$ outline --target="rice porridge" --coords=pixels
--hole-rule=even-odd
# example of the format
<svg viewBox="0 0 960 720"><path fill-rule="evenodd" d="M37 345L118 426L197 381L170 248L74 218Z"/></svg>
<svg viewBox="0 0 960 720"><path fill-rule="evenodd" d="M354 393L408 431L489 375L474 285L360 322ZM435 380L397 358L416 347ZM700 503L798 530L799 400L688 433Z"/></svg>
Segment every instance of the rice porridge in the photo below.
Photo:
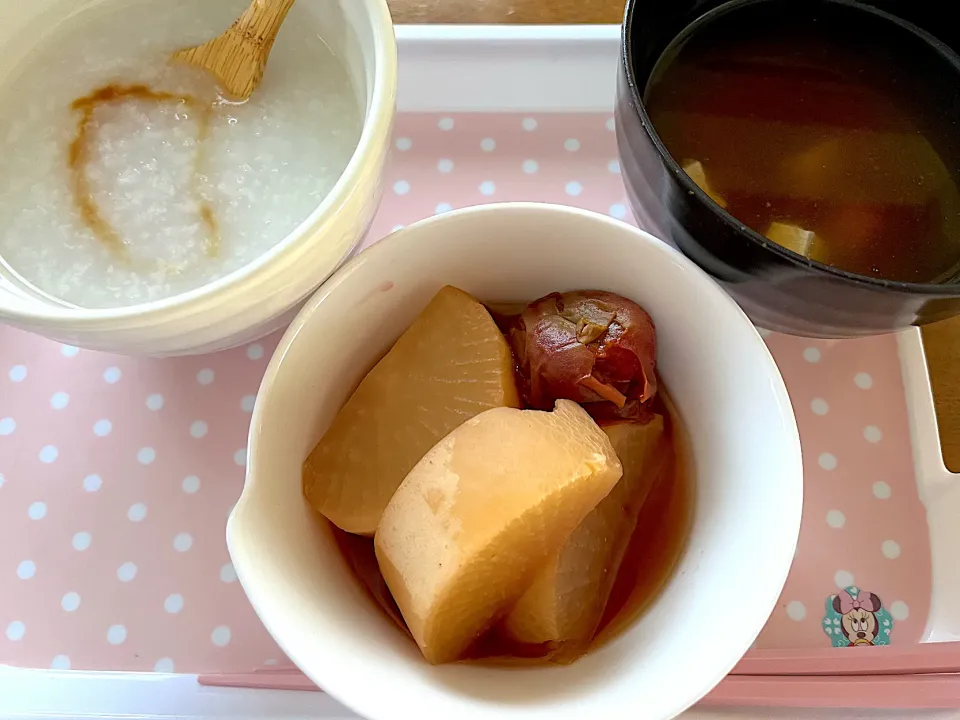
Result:
<svg viewBox="0 0 960 720"><path fill-rule="evenodd" d="M130 4L109 1L64 21L37 45L0 88L0 257L27 282L68 303L87 308L115 307L157 300L197 288L254 260L302 223L332 189L356 148L362 125L360 102L346 70L318 35L317 23L301 3L294 5L277 38L262 83L247 103L235 104L219 98L213 79L198 69L168 63L170 53L220 34L243 9L249 0L168 0Z"/></svg>

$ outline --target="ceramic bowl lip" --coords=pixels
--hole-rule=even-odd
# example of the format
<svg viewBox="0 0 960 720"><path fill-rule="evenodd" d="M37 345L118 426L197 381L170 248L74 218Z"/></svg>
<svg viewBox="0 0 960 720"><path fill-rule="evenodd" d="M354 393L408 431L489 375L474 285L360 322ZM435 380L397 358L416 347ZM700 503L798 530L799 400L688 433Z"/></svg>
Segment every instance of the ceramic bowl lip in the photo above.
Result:
<svg viewBox="0 0 960 720"><path fill-rule="evenodd" d="M764 620L741 635L740 644L723 649L723 662L717 660L714 677L705 680L705 694L725 677L749 648L776 605L788 576L799 535L803 500L802 459L796 417L781 374L765 342L735 301L690 259L647 232L599 213L561 205L531 202L509 202L467 207L424 219L396 231L342 266L309 298L280 340L264 374L251 418L245 480L241 494L228 519L226 535L228 550L243 588L262 623L280 647L296 665L300 666L298 654L283 637L278 636L276 618L278 609L249 554L248 516L254 513L259 494L271 476L266 470L260 429L267 421L265 399L278 384L290 382L283 379L285 360L297 338L308 324L317 322L321 307L369 263L373 263L393 246L419 245L420 230L437 225L450 225L499 213L549 213L590 218L599 227L625 228L638 237L641 254L658 255L688 271L691 283L700 287L713 306L722 306L726 317L751 329L753 346L749 351L769 371L774 401L783 425L783 445L790 453L782 457L790 471L784 475L783 496L786 502L774 543L776 550L771 561L778 569L775 575L767 576L756 592L758 612L750 616ZM360 697L344 688L344 681L330 670L336 662L328 659L324 665L313 665L308 677L318 683L323 679L325 692L362 716L386 718L382 701L375 697ZM682 713L697 700L674 702L675 714ZM432 702L433 691L426 691Z"/></svg>
<svg viewBox="0 0 960 720"><path fill-rule="evenodd" d="M948 283L916 283L875 278L839 269L804 257L769 240L732 216L711 199L683 170L667 149L655 128L643 101L644 88L639 87L635 70L632 31L637 24L644 21L637 6L647 0L627 0L622 27L620 61L629 89L631 109L640 117L642 126L670 173L688 194L692 196L733 232L757 246L801 268L842 279L853 285L870 290L891 290L912 295L952 297L960 293L960 281ZM858 5L858 9L895 21L901 25L905 25L935 44L944 45L930 34L890 14L876 8ZM726 12L732 9L725 6L699 16L697 23L707 14L718 11ZM756 3L764 0L742 0L737 6Z"/></svg>
<svg viewBox="0 0 960 720"><path fill-rule="evenodd" d="M252 261L228 274L192 290L160 300L115 308L89 309L69 305L51 306L16 305L9 307L0 307L0 312L19 321L41 322L50 328L58 327L73 330L98 327L99 323L136 320L139 325L160 322L163 316L172 311L187 309L198 301L211 300L260 275L280 256L300 246L323 224L334 220L338 211L356 190L364 168L383 148L388 147L395 113L398 69L397 49L391 15L385 0L341 0L345 2L362 4L370 24L373 43L373 57L363 56L373 62L373 79L360 136L347 165L330 191L308 216L277 243Z"/></svg>

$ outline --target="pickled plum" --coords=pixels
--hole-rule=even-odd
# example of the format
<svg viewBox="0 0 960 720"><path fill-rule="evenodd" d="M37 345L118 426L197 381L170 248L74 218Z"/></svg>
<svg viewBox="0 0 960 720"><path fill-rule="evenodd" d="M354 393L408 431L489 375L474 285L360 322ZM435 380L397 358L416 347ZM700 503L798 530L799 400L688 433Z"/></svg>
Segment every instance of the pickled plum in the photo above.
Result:
<svg viewBox="0 0 960 720"><path fill-rule="evenodd" d="M656 345L654 324L649 315L636 303L609 292L599 291L578 291L561 294L553 293L529 304L507 327L507 337L517 359L522 396L528 407L549 410L557 399L569 399L578 402L599 421L629 420L647 422L654 416L649 401L656 396L655 353Z"/></svg>

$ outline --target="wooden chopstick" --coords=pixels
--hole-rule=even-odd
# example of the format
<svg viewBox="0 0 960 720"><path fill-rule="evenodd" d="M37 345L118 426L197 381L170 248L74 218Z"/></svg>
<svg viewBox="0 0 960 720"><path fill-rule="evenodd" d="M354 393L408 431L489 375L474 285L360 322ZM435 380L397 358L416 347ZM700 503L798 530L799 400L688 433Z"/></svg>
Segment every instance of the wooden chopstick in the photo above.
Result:
<svg viewBox="0 0 960 720"><path fill-rule="evenodd" d="M304 675L298 671L289 671L285 669L275 671L271 668L248 673L231 673L198 675L198 681L199 685L210 686L277 690L292 690L321 691L318 687Z"/></svg>
<svg viewBox="0 0 960 720"><path fill-rule="evenodd" d="M733 669L732 675L770 676L861 675L900 675L946 673L960 673L960 642L924 643L902 646L879 646L848 648L822 648L775 650L755 650L748 653Z"/></svg>

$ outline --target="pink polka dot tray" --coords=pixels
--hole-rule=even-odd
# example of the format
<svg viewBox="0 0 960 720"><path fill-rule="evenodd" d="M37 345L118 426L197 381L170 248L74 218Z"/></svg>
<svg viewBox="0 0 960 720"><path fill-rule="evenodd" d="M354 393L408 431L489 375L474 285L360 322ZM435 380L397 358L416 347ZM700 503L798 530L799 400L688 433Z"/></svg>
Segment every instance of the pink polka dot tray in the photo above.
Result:
<svg viewBox="0 0 960 720"><path fill-rule="evenodd" d="M29 668L234 674L286 662L245 599L227 555L223 526L243 484L246 435L255 393L278 336L223 353L176 359L134 359L81 350L0 326L0 663ZM776 610L756 642L756 651L845 648L865 644L897 646L960 639L960 570L951 553L960 542L960 484L943 468L919 332L843 341L812 340L765 333L794 403L801 435L806 482L802 531L794 565ZM400 112L383 205L365 245L418 218L472 204L510 200L563 202L631 221L621 181L607 96L568 101L569 107L524 108L510 92L488 106L471 106L466 90L459 89L445 106L434 98L402 100ZM409 71L444 86L414 54L417 47L401 42ZM851 619L854 609L868 609L871 619L862 629ZM609 67L598 61L579 74ZM489 82L477 74L467 85Z"/></svg>

